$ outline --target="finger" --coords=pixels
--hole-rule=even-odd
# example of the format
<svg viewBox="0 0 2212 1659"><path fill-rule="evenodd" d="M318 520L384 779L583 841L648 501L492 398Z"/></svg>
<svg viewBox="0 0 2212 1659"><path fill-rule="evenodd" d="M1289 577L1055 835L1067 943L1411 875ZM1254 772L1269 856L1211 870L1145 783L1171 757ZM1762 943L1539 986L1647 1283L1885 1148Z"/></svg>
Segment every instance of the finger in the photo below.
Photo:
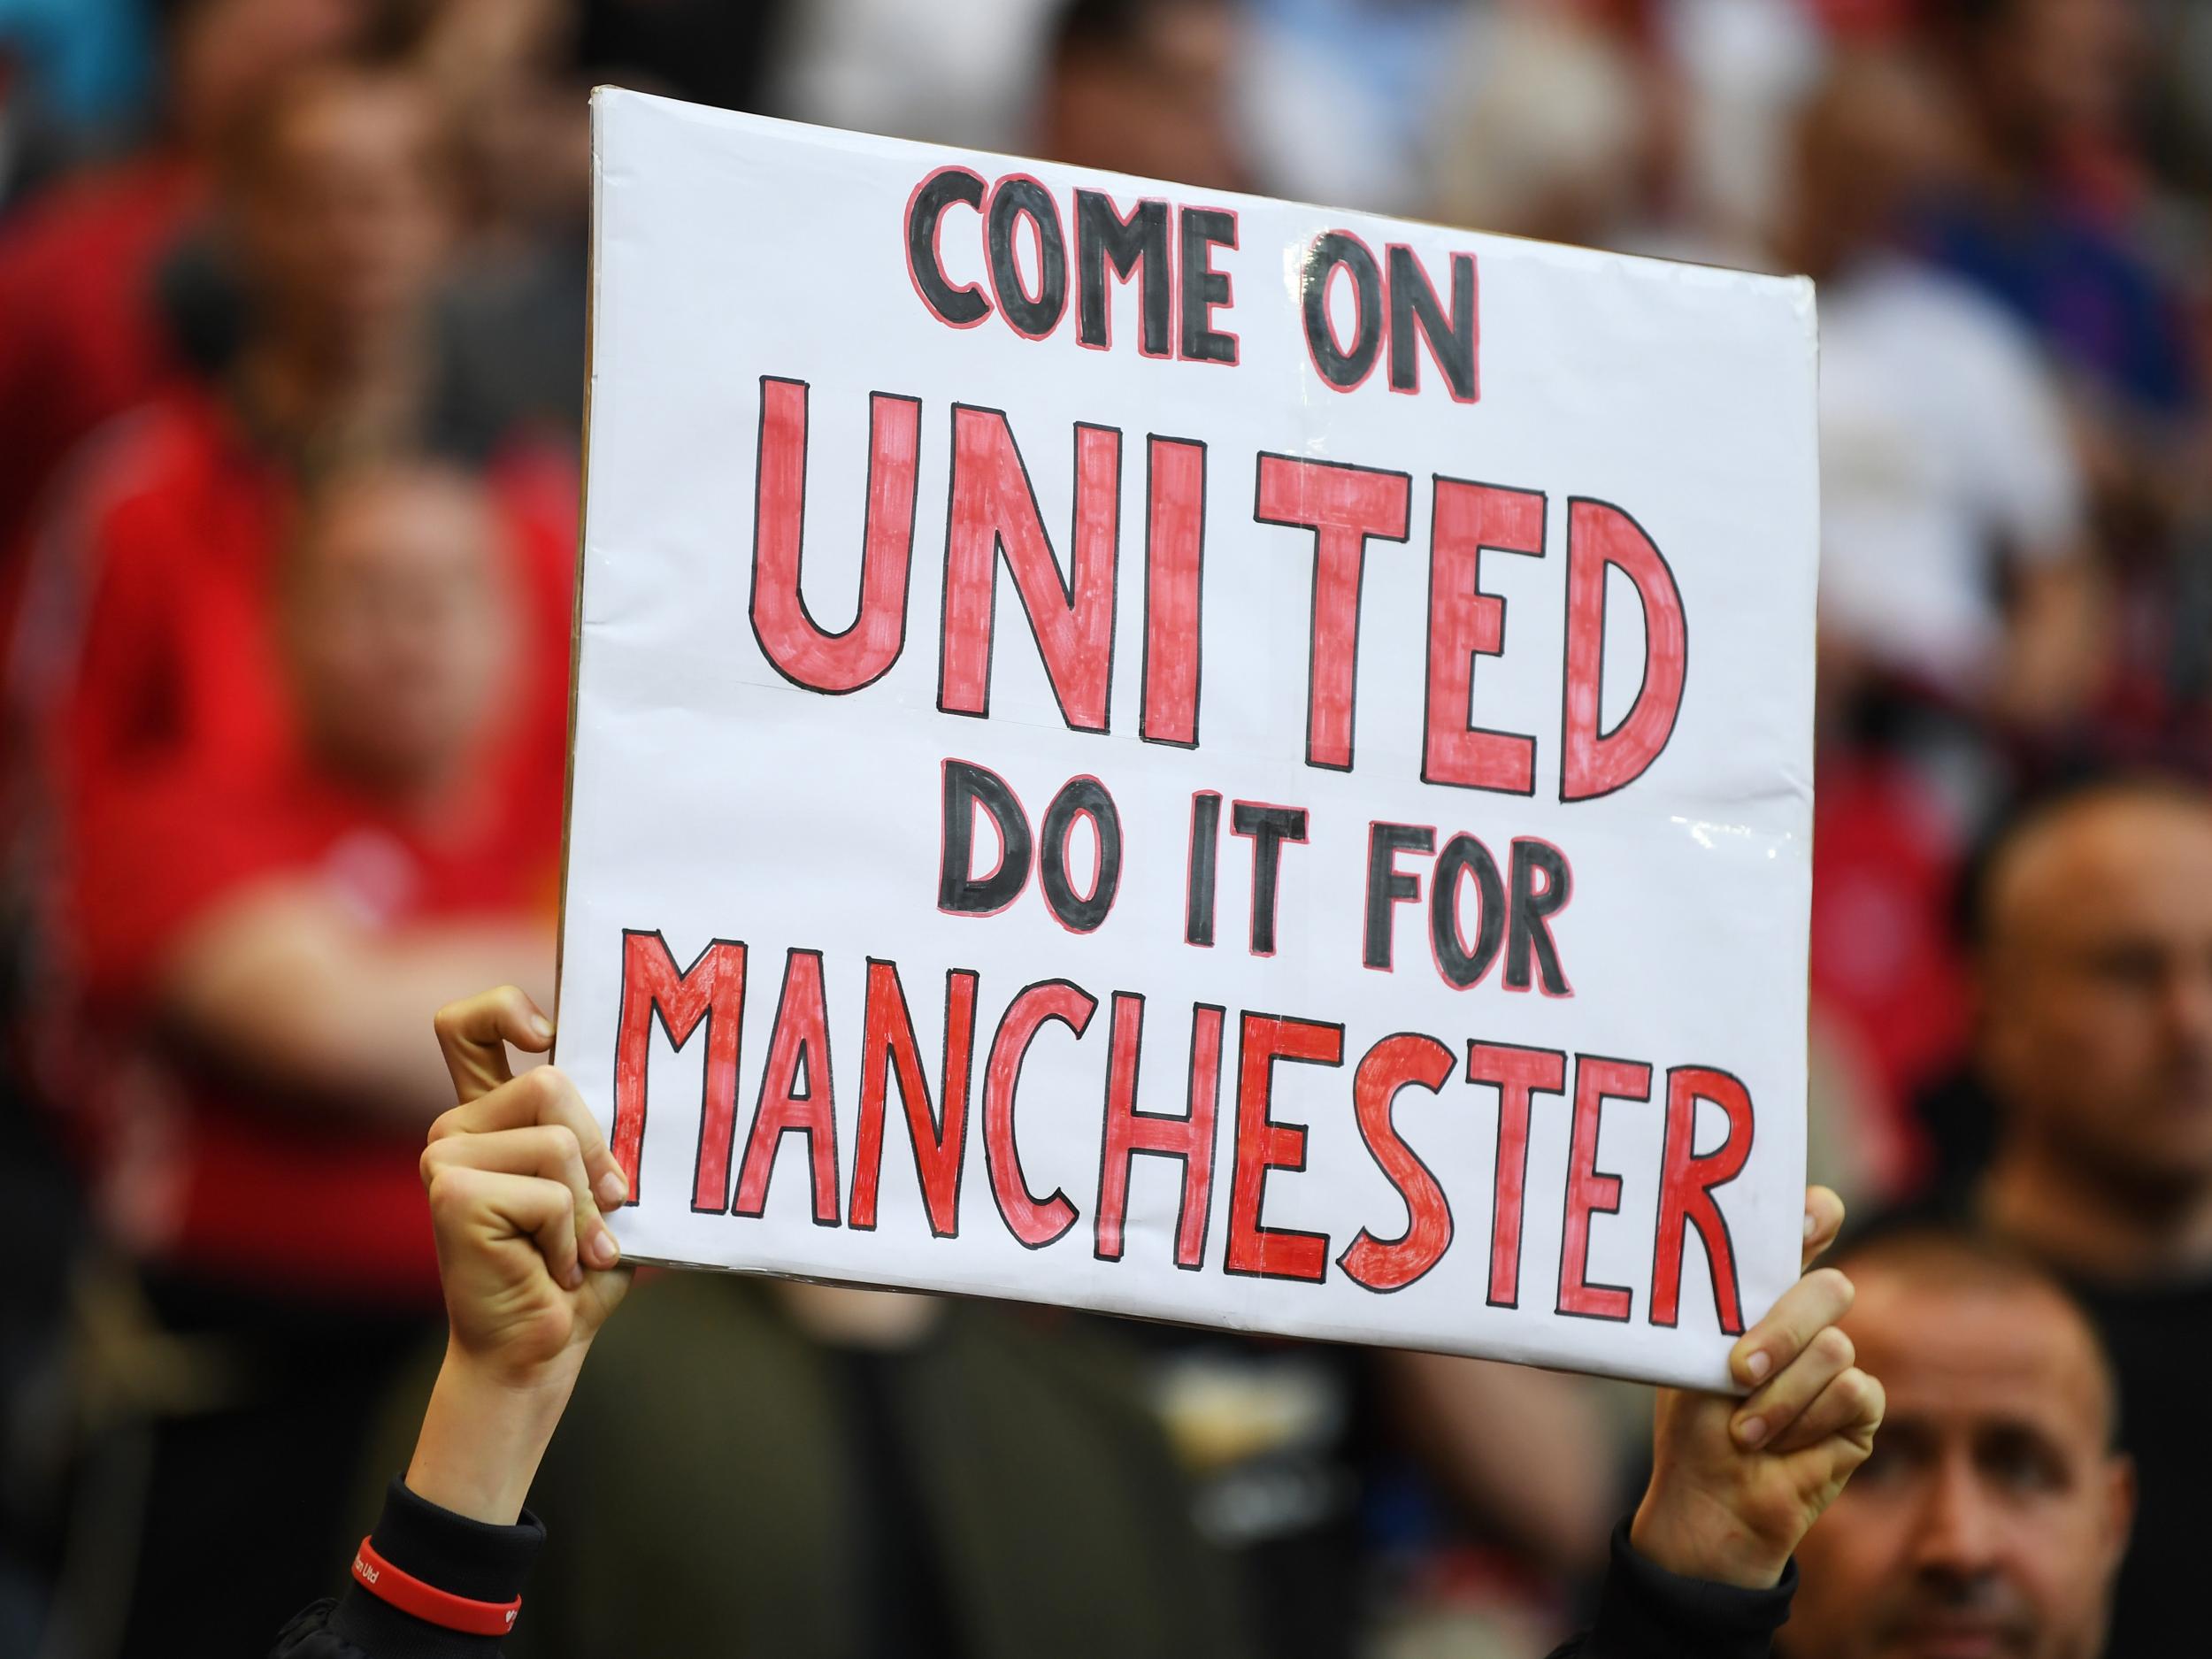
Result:
<svg viewBox="0 0 2212 1659"><path fill-rule="evenodd" d="M600 1209L618 1208L629 1196L627 1181L611 1153L596 1120L566 1074L557 1067L543 1065L452 1109L433 1123L428 1138L434 1143L452 1135L476 1134L538 1124L558 1124L568 1129L578 1141L590 1191Z"/></svg>
<svg viewBox="0 0 2212 1659"><path fill-rule="evenodd" d="M1805 1239L1800 1268L1808 1268L1833 1243L1845 1220L1845 1208L1840 1196L1824 1186L1811 1186L1807 1188L1805 1209Z"/></svg>
<svg viewBox="0 0 2212 1659"><path fill-rule="evenodd" d="M1864 1451L1870 1448L1886 1411L1886 1395L1879 1380L1855 1366L1840 1371L1803 1410L1789 1429L1777 1432L1770 1444L1777 1455L1801 1450L1834 1437L1841 1437Z"/></svg>
<svg viewBox="0 0 2212 1659"><path fill-rule="evenodd" d="M434 1026L459 1101L465 1103L496 1088L512 1079L505 1045L535 1054L549 1048L555 1033L552 1024L526 993L509 984L446 1005L434 1016Z"/></svg>
<svg viewBox="0 0 2212 1659"><path fill-rule="evenodd" d="M1739 1340L1729 1356L1732 1374L1741 1386L1755 1387L1779 1372L1795 1360L1822 1327L1835 1324L1850 1307L1854 1294L1850 1280L1834 1268L1822 1268L1809 1272L1785 1292L1764 1317Z"/></svg>
<svg viewBox="0 0 2212 1659"><path fill-rule="evenodd" d="M481 1169L457 1162L437 1170L427 1193L441 1248L442 1271L450 1271L444 1258L447 1248L479 1228L495 1236L530 1238L555 1285L569 1290L580 1288L585 1279L577 1248L572 1198L565 1184L544 1178Z"/></svg>
<svg viewBox="0 0 2212 1659"><path fill-rule="evenodd" d="M1796 1358L1771 1377L1737 1407L1729 1424L1732 1438L1746 1448L1756 1448L1786 1436L1798 1423L1801 1417L1832 1383L1855 1363L1855 1350L1847 1333L1832 1324L1818 1330Z"/></svg>
<svg viewBox="0 0 2212 1659"><path fill-rule="evenodd" d="M529 1175L559 1181L571 1192L575 1234L582 1258L594 1269L614 1267L620 1258L619 1246L599 1213L577 1137L565 1124L555 1122L467 1134L450 1135L432 1141L422 1156L421 1168L426 1187L442 1169L461 1166L506 1173Z"/></svg>

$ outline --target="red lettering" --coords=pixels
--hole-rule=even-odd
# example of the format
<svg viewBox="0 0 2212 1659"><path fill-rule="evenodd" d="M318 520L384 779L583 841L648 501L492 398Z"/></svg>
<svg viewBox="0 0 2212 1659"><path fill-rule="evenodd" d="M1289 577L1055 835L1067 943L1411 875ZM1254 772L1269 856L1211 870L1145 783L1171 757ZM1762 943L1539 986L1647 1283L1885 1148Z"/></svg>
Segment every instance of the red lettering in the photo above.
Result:
<svg viewBox="0 0 2212 1659"><path fill-rule="evenodd" d="M1259 456L1255 518L1261 522L1312 529L1316 534L1311 610L1307 764L1347 772L1352 768L1359 617L1365 545L1371 537L1403 542L1409 534L1409 476L1404 473L1265 453Z"/></svg>
<svg viewBox="0 0 2212 1659"><path fill-rule="evenodd" d="M948 712L987 717L997 558L1002 551L1064 720L1071 729L1103 733L1108 729L1118 526L1120 434L1111 428L1077 424L1071 581L1064 577L1043 526L1034 491L1003 413L956 404L938 707Z"/></svg>
<svg viewBox="0 0 2212 1659"><path fill-rule="evenodd" d="M1380 1293L1395 1291L1420 1278L1439 1260L1453 1239L1454 1225L1448 1200L1432 1173L1395 1131L1392 1109L1399 1090L1416 1084L1435 1093L1450 1078L1455 1063L1450 1050L1436 1039L1416 1033L1397 1033L1379 1041L1360 1062L1354 1077L1354 1104L1360 1132L1372 1156L1404 1201L1408 1219L1404 1232L1396 1240L1379 1240L1363 1228L1338 1261L1348 1276L1369 1290Z"/></svg>
<svg viewBox="0 0 2212 1659"><path fill-rule="evenodd" d="M1494 1181L1494 1206L1487 1303L1497 1307L1517 1307L1532 1097L1534 1093L1562 1094L1565 1090L1566 1060L1563 1051L1471 1041L1468 1048L1467 1079L1471 1083L1495 1086L1499 1091L1499 1112Z"/></svg>
<svg viewBox="0 0 2212 1659"><path fill-rule="evenodd" d="M1686 671L1686 623L1680 595L1663 556L1637 522L1620 509L1599 501L1574 497L1569 506L1567 634L1561 799L1574 802L1620 790L1644 772L1666 747L1678 712ZM1601 733L1607 569L1617 568L1628 577L1640 596L1645 624L1645 662L1642 683L1630 710L1611 733Z"/></svg>
<svg viewBox="0 0 2212 1659"><path fill-rule="evenodd" d="M848 1225L864 1230L876 1226L879 1182L889 1080L895 1071L932 1233L938 1238L957 1236L959 1188L969 1099L978 979L972 971L955 970L947 974L943 1054L941 1075L941 1117L933 1114L910 1016L895 963L870 959L866 984L863 1056L855 1163Z"/></svg>
<svg viewBox="0 0 2212 1659"><path fill-rule="evenodd" d="M879 393L871 396L871 444L859 601L854 621L840 633L821 629L808 607L800 584L807 451L807 385L799 381L764 376L757 469L754 572L750 611L753 630L771 664L792 681L816 691L842 695L866 686L886 673L902 651L914 526L921 404L917 399Z"/></svg>
<svg viewBox="0 0 2212 1659"><path fill-rule="evenodd" d="M1720 1330L1739 1336L1744 1329L1732 1239L1711 1192L1739 1176L1752 1149L1755 1126L1752 1101L1742 1081L1728 1072L1704 1067L1671 1068L1667 1076L1666 1119L1649 1318L1654 1325L1673 1326L1678 1321L1686 1223L1696 1229L1707 1257ZM1694 1154L1697 1102L1702 1098L1720 1107L1729 1121L1728 1133L1720 1147L1702 1156Z"/></svg>
<svg viewBox="0 0 2212 1659"><path fill-rule="evenodd" d="M615 1071L615 1110L611 1148L628 1182L632 1204L641 1198L640 1158L647 1110L647 1079L652 1024L657 1018L673 1048L682 1049L703 1020L707 1036L693 1209L719 1213L726 1207L746 972L746 947L741 942L716 939L681 973L658 931L624 930L623 970Z"/></svg>
<svg viewBox="0 0 2212 1659"><path fill-rule="evenodd" d="M1306 1133L1303 1125L1276 1123L1270 1116L1273 1065L1278 1059L1333 1066L1342 1064L1342 1026L1246 1011L1241 1017L1237 1130L1225 1268L1226 1272L1320 1282L1325 1278L1328 1240L1325 1234L1261 1225L1266 1178L1271 1169L1304 1170Z"/></svg>
<svg viewBox="0 0 2212 1659"><path fill-rule="evenodd" d="M1206 447L1201 442L1155 437L1148 442L1150 473L1147 535L1146 626L1141 737L1149 741L1195 748L1198 739L1198 699L1202 642L1201 617Z"/></svg>
<svg viewBox="0 0 2212 1659"><path fill-rule="evenodd" d="M1095 1009L1095 1000L1067 980L1049 980L1026 987L1010 1005L995 1033L987 1064L983 1110L987 1159L994 1198L1010 1233L1028 1248L1040 1248L1061 1237L1079 1217L1074 1206L1059 1189L1042 1201L1033 1197L1020 1164L1015 1134L1014 1104L1020 1072L1030 1045L1043 1024L1057 1020L1080 1040Z"/></svg>
<svg viewBox="0 0 2212 1659"><path fill-rule="evenodd" d="M1503 650L1505 602L1478 587L1482 549L1539 557L1543 555L1545 499L1540 492L1492 487L1439 477L1435 481L1432 537L1423 780L1429 782L1524 795L1533 794L1534 739L1471 726L1470 710L1475 656L1499 656Z"/></svg>
<svg viewBox="0 0 2212 1659"><path fill-rule="evenodd" d="M812 1180L814 1220L818 1225L836 1225L839 1218L834 1109L821 952L795 949L789 951L755 1118L739 1175L734 1214L754 1217L764 1214L772 1168L784 1135L794 1131L806 1136Z"/></svg>
<svg viewBox="0 0 2212 1659"><path fill-rule="evenodd" d="M1096 1211L1094 1254L1100 1260L1120 1260L1133 1156L1142 1152L1179 1159L1184 1167L1174 1259L1179 1269L1195 1270L1202 1265L1209 1216L1225 1010L1209 1003L1194 1007L1186 1112L1181 1116L1140 1111L1136 1104L1138 1060L1141 1054L1144 998L1120 992L1114 995L1099 1197Z"/></svg>
<svg viewBox="0 0 2212 1659"><path fill-rule="evenodd" d="M1593 1213L1617 1213L1622 1183L1618 1177L1595 1169L1602 1100L1607 1097L1644 1102L1649 1098L1651 1067L1646 1064L1579 1054L1577 1057L1557 1312L1582 1317L1624 1322L1631 1315L1632 1294L1625 1287L1590 1283L1587 1278L1589 1232Z"/></svg>

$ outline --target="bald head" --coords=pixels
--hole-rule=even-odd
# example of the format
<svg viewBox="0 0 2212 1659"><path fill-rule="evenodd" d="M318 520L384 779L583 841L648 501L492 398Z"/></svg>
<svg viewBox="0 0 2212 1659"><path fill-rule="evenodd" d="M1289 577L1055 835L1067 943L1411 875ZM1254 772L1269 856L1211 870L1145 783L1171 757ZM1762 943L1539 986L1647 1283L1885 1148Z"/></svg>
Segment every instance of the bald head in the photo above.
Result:
<svg viewBox="0 0 2212 1659"><path fill-rule="evenodd" d="M1979 887L1978 973L1983 1002L1978 1060L2008 1109L2007 1135L2019 1148L2149 1201L2212 1192L2212 799L2193 786L2131 781L2082 791L2025 816L1996 846Z"/></svg>
<svg viewBox="0 0 2212 1659"><path fill-rule="evenodd" d="M1916 1659L1970 1653L2009 1659L2093 1659L2101 1652L2113 1580L2124 1548L2132 1505L2132 1471L2111 1445L2116 1409L2112 1371L2093 1325L2067 1293L2039 1269L1967 1238L1914 1232L1864 1245L1838 1258L1858 1291L1845 1325L1862 1365L1882 1380L1888 1402L1873 1455L1800 1548L1801 1587L1782 1647L1788 1659Z"/></svg>
<svg viewBox="0 0 2212 1659"><path fill-rule="evenodd" d="M1834 1254L1831 1262L1852 1279L1856 1293L1852 1326L1864 1324L1881 1333L1894 1319L1960 1302L2003 1309L2008 1330L2061 1358L2053 1373L2066 1378L2065 1402L2085 1424L2094 1425L2098 1443L2107 1450L2117 1448L2119 1425L2117 1377L2091 1315L2047 1267L2001 1242L1939 1226L1912 1226L1861 1240Z"/></svg>

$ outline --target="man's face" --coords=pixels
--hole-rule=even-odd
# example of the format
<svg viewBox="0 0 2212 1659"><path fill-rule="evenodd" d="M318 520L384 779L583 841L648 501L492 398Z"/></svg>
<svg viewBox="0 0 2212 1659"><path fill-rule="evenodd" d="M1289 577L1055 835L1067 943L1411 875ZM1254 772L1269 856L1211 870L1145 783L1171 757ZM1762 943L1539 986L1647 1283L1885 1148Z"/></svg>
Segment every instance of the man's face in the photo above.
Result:
<svg viewBox="0 0 2212 1659"><path fill-rule="evenodd" d="M2101 1175L2147 1193L2198 1188L2212 1178L2212 810L2187 799L2139 795L2085 802L2026 834L1992 877L1981 1056L1985 1072L2029 1133Z"/></svg>
<svg viewBox="0 0 2212 1659"><path fill-rule="evenodd" d="M479 491L465 480L441 473L397 472L365 477L342 486L309 529L288 595L287 623L298 702L312 747L341 769L378 785L406 790L433 785L480 739L510 664L512 637L496 561L495 530Z"/></svg>
<svg viewBox="0 0 2212 1659"><path fill-rule="evenodd" d="M252 277L280 331L298 342L338 353L374 342L421 303L444 252L447 222L435 173L435 124L430 103L419 88L403 78L336 73L294 94L265 141L245 193L243 225Z"/></svg>
<svg viewBox="0 0 2212 1659"><path fill-rule="evenodd" d="M173 35L168 75L173 107L186 134L198 144L221 142L245 110L283 76L310 64L334 61L359 45L373 19L373 6L365 0L196 0L183 8Z"/></svg>
<svg viewBox="0 0 2212 1659"><path fill-rule="evenodd" d="M2008 149L2030 160L2044 161L2072 143L2108 135L2124 125L2146 60L2143 21L2130 0L2015 0L2008 16L1989 28L1979 68L1979 86L1997 136Z"/></svg>
<svg viewBox="0 0 2212 1659"><path fill-rule="evenodd" d="M1851 1268L1859 1294L1846 1324L1863 1366L1883 1383L1889 1404L1871 1455L1798 1550L1801 1582L1782 1647L1788 1659L2096 1659L2102 1650L2111 1582L2123 1553L2132 1495L2127 1463L2107 1450L2109 1403L2088 1334L2076 1312L2034 1284L1943 1284L1939 1267Z"/></svg>
<svg viewBox="0 0 2212 1659"><path fill-rule="evenodd" d="M1895 234L1901 215L1952 171L1959 151L1959 136L1940 88L1909 58L1862 51L1841 59L1798 118L1789 211L1818 226L1841 252L1855 252Z"/></svg>
<svg viewBox="0 0 2212 1659"><path fill-rule="evenodd" d="M1040 142L1044 151L1060 162L1173 180L1201 187L1234 188L1249 185L1228 120L1238 26L1233 8L1217 1L1205 4L1154 4L1126 50L1078 49L1062 58L1051 80Z"/></svg>

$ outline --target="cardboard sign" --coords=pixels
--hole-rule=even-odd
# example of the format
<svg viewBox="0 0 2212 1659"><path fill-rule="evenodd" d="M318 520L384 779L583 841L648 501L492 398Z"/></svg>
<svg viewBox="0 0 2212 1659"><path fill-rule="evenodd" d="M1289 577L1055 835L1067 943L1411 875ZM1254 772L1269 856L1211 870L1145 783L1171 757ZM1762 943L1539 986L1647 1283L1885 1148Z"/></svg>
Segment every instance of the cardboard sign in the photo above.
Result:
<svg viewBox="0 0 2212 1659"><path fill-rule="evenodd" d="M616 1230L634 1258L1014 1297L1219 1326L1478 1354L1678 1382L1720 1385L1728 1343L1796 1275L1801 1215L1816 503L1814 310L1810 284L1630 258L801 127L605 90L596 96L593 371L558 1048L634 1181Z"/></svg>

